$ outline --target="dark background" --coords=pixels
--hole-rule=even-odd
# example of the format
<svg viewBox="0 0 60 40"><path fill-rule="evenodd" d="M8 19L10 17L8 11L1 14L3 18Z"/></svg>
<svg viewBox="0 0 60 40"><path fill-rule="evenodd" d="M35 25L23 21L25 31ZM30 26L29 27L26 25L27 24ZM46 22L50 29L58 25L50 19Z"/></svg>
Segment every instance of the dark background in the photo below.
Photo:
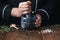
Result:
<svg viewBox="0 0 60 40"><path fill-rule="evenodd" d="M54 22L55 23L56 23L60 24L60 1L58 0L56 0L56 6L54 10L54 19L55 17Z"/></svg>

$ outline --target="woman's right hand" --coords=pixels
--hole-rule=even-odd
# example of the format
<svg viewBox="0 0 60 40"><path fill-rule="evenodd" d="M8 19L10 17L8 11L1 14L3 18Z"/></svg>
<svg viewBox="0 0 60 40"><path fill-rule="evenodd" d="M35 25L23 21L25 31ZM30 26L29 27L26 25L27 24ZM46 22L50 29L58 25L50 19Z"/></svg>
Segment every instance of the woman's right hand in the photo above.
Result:
<svg viewBox="0 0 60 40"><path fill-rule="evenodd" d="M23 15L31 12L31 2L29 1L25 2L23 2L19 3L18 8L13 8L11 12L11 15L14 17L19 17Z"/></svg>

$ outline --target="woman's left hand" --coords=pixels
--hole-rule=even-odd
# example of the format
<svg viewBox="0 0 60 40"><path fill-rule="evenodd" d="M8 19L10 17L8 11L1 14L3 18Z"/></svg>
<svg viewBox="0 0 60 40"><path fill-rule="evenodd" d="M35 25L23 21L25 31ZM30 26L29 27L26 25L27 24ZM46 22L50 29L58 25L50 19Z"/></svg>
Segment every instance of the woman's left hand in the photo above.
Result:
<svg viewBox="0 0 60 40"><path fill-rule="evenodd" d="M35 26L38 27L41 25L42 20L41 15L37 14L36 13L37 20L36 18Z"/></svg>

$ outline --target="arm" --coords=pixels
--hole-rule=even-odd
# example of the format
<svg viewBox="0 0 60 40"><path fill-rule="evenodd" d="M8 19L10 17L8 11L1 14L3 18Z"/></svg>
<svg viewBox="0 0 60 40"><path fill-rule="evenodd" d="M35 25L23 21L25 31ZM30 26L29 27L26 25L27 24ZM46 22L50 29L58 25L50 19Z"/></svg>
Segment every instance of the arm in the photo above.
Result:
<svg viewBox="0 0 60 40"><path fill-rule="evenodd" d="M6 21L7 22L8 21L10 16L11 10L13 7L9 4L7 0L0 0L0 19L2 22Z"/></svg>
<svg viewBox="0 0 60 40"><path fill-rule="evenodd" d="M14 17L19 17L23 15L26 14L31 11L31 10L30 11L31 7L29 7L31 3L30 1L27 1L27 2L21 2L21 3L16 0L7 0L7 1L5 0L6 1L5 3L7 4L5 4L3 3L3 4L1 4L2 9L1 9L2 11L0 11L1 12L1 18L4 19L4 21L8 21L9 22L8 20L9 20L10 17L12 16L13 17L12 20L16 19ZM23 4L25 4L23 5ZM29 4L27 5L27 4ZM3 0L4 1L4 0ZM2 3L2 2L1 3ZM7 2L8 2L8 3ZM16 3L17 2L17 3ZM23 9L24 8L24 9Z"/></svg>
<svg viewBox="0 0 60 40"><path fill-rule="evenodd" d="M38 11L37 11L42 17L42 24L48 24L48 21L52 20L50 19L53 18L53 13L54 5L54 1L52 0L46 0L43 2L42 0L42 7L41 4L39 4L38 9ZM39 3L40 3L40 2L39 1ZM40 7L41 7L41 8L40 9Z"/></svg>

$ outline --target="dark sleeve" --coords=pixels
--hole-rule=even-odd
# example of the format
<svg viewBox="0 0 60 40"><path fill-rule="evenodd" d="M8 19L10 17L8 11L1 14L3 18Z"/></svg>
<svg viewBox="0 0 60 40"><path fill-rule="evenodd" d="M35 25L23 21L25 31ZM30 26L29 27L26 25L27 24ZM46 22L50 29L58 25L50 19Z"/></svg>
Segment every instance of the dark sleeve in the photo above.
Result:
<svg viewBox="0 0 60 40"><path fill-rule="evenodd" d="M39 5L38 8L37 12L42 16L42 25L47 25L51 19L52 17L53 19L53 14L54 4L54 0L44 0L46 1L43 0L41 4L39 4L40 2L37 4Z"/></svg>
<svg viewBox="0 0 60 40"><path fill-rule="evenodd" d="M12 15L10 15L11 13L11 9L14 7L10 5L12 4L6 3L9 1L5 0L0 0L0 21L3 22L5 21L6 23L8 21L10 16Z"/></svg>

